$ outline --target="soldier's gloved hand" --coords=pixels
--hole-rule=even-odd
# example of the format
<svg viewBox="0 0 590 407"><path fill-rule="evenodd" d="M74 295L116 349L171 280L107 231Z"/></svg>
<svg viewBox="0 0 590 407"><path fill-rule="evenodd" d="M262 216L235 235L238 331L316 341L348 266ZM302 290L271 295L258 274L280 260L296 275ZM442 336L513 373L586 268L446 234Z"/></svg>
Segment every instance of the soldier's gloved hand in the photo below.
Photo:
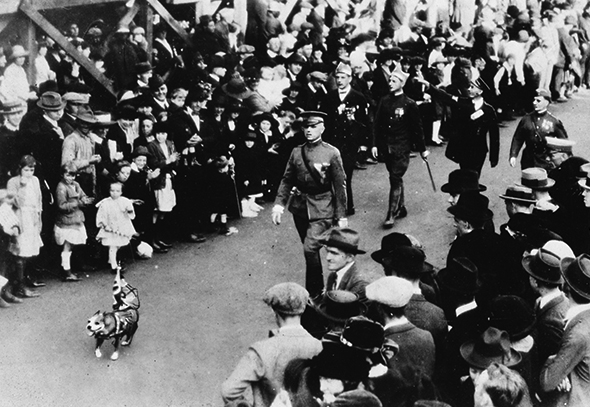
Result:
<svg viewBox="0 0 590 407"><path fill-rule="evenodd" d="M377 159L378 155L378 151L377 147L372 147L371 152L372 155L374 159Z"/></svg>
<svg viewBox="0 0 590 407"><path fill-rule="evenodd" d="M510 157L509 162L509 163L511 167L515 167L516 163L516 157Z"/></svg>
<svg viewBox="0 0 590 407"><path fill-rule="evenodd" d="M275 205L272 210L272 221L275 225L279 225L281 222L281 217L284 211L284 208L280 205Z"/></svg>
<svg viewBox="0 0 590 407"><path fill-rule="evenodd" d="M342 219L338 219L338 227L343 228L344 228L348 227L348 222L347 218L340 218Z"/></svg>
<svg viewBox="0 0 590 407"><path fill-rule="evenodd" d="M557 390L561 392L569 392L571 389L571 383L568 377L567 377L557 386Z"/></svg>
<svg viewBox="0 0 590 407"><path fill-rule="evenodd" d="M428 150L426 150L420 153L422 158L422 159L426 159L430 153Z"/></svg>

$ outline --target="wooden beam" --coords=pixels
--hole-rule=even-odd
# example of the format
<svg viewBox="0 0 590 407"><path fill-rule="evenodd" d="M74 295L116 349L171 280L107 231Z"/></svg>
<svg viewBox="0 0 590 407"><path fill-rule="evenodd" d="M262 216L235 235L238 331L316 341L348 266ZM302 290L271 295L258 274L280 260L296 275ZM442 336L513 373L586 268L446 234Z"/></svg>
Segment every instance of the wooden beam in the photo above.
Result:
<svg viewBox="0 0 590 407"><path fill-rule="evenodd" d="M35 61L37 56L38 50L36 40L36 28L34 23L29 19L27 19L26 32L26 49L30 52L29 57L27 73L29 84L36 85L36 70Z"/></svg>
<svg viewBox="0 0 590 407"><path fill-rule="evenodd" d="M64 0L30 0L30 5L34 8L38 10L52 9L59 8L65 8L65 9L78 6L85 6L106 3L123 3L125 0Z"/></svg>
<svg viewBox="0 0 590 407"><path fill-rule="evenodd" d="M292 12L294 8L299 2L299 0L288 0L280 14L278 18L279 21L284 24L287 19Z"/></svg>
<svg viewBox="0 0 590 407"><path fill-rule="evenodd" d="M152 58L152 54L153 34L153 9L145 4L146 26L145 28L146 32L146 39L148 47L147 49L148 57L151 62Z"/></svg>
<svg viewBox="0 0 590 407"><path fill-rule="evenodd" d="M104 87L114 96L116 97L116 93L112 86L111 80L106 77L102 72L100 72L90 60L80 53L77 50L57 28L56 28L26 1L23 1L20 8L26 15L57 43L79 64L84 68Z"/></svg>
<svg viewBox="0 0 590 407"><path fill-rule="evenodd" d="M135 1L132 6L127 12L121 19L118 24L118 26L123 26L128 27L135 17L139 11L140 10L140 6L139 6L137 1Z"/></svg>
<svg viewBox="0 0 590 407"><path fill-rule="evenodd" d="M188 45L192 48L192 40L181 25L177 22L163 5L157 0L147 0L147 2L162 18L184 41Z"/></svg>

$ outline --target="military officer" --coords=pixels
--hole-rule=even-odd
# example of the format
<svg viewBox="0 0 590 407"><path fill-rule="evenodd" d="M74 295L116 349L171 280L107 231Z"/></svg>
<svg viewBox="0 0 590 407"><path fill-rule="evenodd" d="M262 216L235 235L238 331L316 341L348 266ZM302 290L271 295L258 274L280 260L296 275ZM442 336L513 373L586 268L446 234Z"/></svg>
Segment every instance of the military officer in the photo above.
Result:
<svg viewBox="0 0 590 407"><path fill-rule="evenodd" d="M562 122L546 110L551 100L551 96L550 92L544 89L538 89L533 101L534 111L524 116L519 123L513 137L510 149L510 154L509 163L513 168L516 164L516 159L524 143L525 146L522 154L521 163L522 169L533 167L545 168L548 172L553 166L550 160L550 156L546 144L546 137L553 137L567 140L568 136Z"/></svg>
<svg viewBox="0 0 590 407"><path fill-rule="evenodd" d="M346 178L340 153L335 147L322 141L322 135L325 129L324 121L327 115L322 112L308 111L302 113L303 129L307 142L301 146L295 148L292 152L279 187L272 213L272 221L277 225L281 223L281 219L285 206L293 214L294 222L302 242L306 261L306 287L312 298L322 293L324 286L320 254L321 244L318 240L321 234L336 224L341 227L347 227L348 223L345 217L347 200L346 187Z"/></svg>

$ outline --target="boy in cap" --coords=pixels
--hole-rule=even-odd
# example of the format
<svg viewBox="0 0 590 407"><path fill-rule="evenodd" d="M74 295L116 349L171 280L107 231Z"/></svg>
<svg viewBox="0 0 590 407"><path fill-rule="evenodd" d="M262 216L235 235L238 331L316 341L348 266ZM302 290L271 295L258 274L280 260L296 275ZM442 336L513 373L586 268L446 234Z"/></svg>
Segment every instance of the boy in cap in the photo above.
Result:
<svg viewBox="0 0 590 407"><path fill-rule="evenodd" d="M414 401L420 398L428 398L428 395L419 395L415 389L429 381L434 373L435 357L435 348L432 336L429 332L418 328L405 317L405 309L413 294L413 288L412 283L399 277L389 276L380 278L367 286L366 291L367 298L375 305L378 322L383 324L385 331L385 338L390 339L399 345L400 351L388 361L389 372L385 375L371 379L370 387L375 395L377 395L384 405L412 405Z"/></svg>
<svg viewBox="0 0 590 407"><path fill-rule="evenodd" d="M322 134L325 129L324 121L327 115L322 112L309 111L301 113L303 131L307 141L304 145L294 148L288 162L278 190L272 213L272 221L277 225L281 223L281 218L285 208L289 202L288 210L293 213L294 222L303 246L306 263L306 287L313 298L321 294L324 286L320 254L321 244L317 238L337 221L339 227L347 227L346 210L347 195L346 190L346 179L340 154L336 148L322 141Z"/></svg>
<svg viewBox="0 0 590 407"><path fill-rule="evenodd" d="M277 394L282 387L285 368L290 361L298 358L309 359L320 353L322 349L321 342L310 335L301 325L301 317L306 307L309 297L308 291L296 283L288 282L278 284L272 287L265 293L263 301L273 309L278 329L272 331L269 338L255 343L251 346L229 377L222 385L222 396L225 403L236 403L244 399L248 388L252 389L254 407L267 407L271 405Z"/></svg>
<svg viewBox="0 0 590 407"><path fill-rule="evenodd" d="M425 146L421 117L416 102L404 95L403 87L409 75L404 73L399 67L390 74L389 82L390 94L386 95L380 102L376 112L373 129L372 154L376 160L379 153L384 159L389 174L390 186L388 210L383 227L388 228L393 227L395 219L404 217L408 214L405 206L403 177L409 165L410 153L414 145L425 160L429 153Z"/></svg>

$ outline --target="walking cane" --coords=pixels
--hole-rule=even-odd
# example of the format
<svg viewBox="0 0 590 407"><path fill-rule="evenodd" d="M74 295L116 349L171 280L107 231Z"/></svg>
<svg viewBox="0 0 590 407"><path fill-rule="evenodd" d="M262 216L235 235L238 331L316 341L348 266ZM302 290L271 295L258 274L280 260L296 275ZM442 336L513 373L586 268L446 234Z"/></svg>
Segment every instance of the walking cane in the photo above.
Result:
<svg viewBox="0 0 590 407"><path fill-rule="evenodd" d="M433 190L434 190L435 193L437 190L433 177L432 173L427 157L423 157L423 160L426 165L430 179Z"/></svg>

